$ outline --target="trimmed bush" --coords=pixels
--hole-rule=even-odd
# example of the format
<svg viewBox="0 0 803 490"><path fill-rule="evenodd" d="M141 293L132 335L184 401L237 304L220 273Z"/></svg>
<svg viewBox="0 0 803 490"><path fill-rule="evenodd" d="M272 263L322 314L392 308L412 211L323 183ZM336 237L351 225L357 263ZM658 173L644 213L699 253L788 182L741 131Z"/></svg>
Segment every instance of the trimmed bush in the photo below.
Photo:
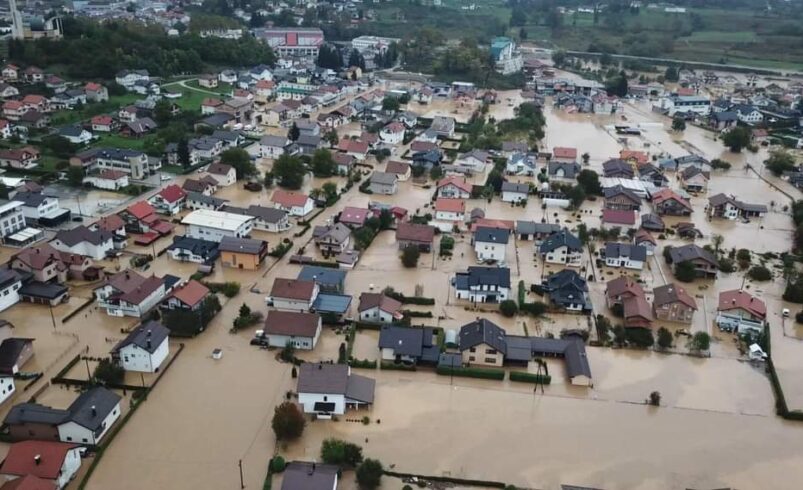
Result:
<svg viewBox="0 0 803 490"><path fill-rule="evenodd" d="M505 376L505 371L493 369L475 368L457 368L441 367L439 366L436 370L437 374L442 375L451 375L459 377L467 377L484 379L503 380Z"/></svg>
<svg viewBox="0 0 803 490"><path fill-rule="evenodd" d="M543 384L547 385L551 384L551 375L541 375L524 372L515 371L511 371L509 378L511 381L524 382L536 384Z"/></svg>

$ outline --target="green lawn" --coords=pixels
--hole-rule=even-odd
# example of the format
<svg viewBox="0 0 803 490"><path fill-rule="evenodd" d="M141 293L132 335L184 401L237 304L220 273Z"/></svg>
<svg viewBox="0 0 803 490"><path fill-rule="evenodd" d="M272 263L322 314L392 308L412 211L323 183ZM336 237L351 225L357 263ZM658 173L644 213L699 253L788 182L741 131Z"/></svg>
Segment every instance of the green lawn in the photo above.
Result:
<svg viewBox="0 0 803 490"><path fill-rule="evenodd" d="M118 134L107 134L102 136L96 141L91 144L91 147L109 147L130 149L144 151L146 145L149 141L154 139L155 135L147 135L141 138L130 138L122 136Z"/></svg>
<svg viewBox="0 0 803 490"><path fill-rule="evenodd" d="M106 113L116 113L122 107L131 104L142 97L136 94L131 93L119 96L110 96L109 101L100 103L90 103L85 105L79 109L58 111L54 113L51 118L53 126L60 126L73 124L91 119L94 116Z"/></svg>

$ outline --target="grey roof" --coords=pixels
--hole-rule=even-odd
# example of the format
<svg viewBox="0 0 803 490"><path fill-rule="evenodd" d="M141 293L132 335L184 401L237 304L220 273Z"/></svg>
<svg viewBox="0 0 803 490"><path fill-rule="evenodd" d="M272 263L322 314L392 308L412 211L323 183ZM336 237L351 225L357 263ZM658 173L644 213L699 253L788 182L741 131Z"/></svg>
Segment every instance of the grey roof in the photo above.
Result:
<svg viewBox="0 0 803 490"><path fill-rule="evenodd" d="M535 337L530 337L532 352L535 355L561 355L564 359L568 376L572 378L579 375L584 375L591 378L591 372L586 351L585 346L581 339L576 338L562 339L554 339Z"/></svg>
<svg viewBox="0 0 803 490"><path fill-rule="evenodd" d="M288 464L283 473L282 485L281 490L333 490L337 481L338 467L333 465L295 461Z"/></svg>
<svg viewBox="0 0 803 490"><path fill-rule="evenodd" d="M221 239L218 250L231 252L251 254L258 254L266 248L266 242L262 240L229 236L225 236Z"/></svg>
<svg viewBox="0 0 803 490"><path fill-rule="evenodd" d="M351 231L349 228L341 223L337 223L333 225L319 226L314 227L313 232L313 237L316 241L325 238L331 239L335 243L340 244L344 242L349 238Z"/></svg>
<svg viewBox="0 0 803 490"><path fill-rule="evenodd" d="M528 184L520 183L508 182L506 181L502 183L501 190L503 192L517 192L527 194L529 194L529 189L530 189Z"/></svg>
<svg viewBox="0 0 803 490"><path fill-rule="evenodd" d="M482 227L483 226L477 228L474 234L474 239L476 242L508 244L509 234L508 230L498 228Z"/></svg>
<svg viewBox="0 0 803 490"><path fill-rule="evenodd" d="M560 231L553 234L545 239L540 245L539 250L542 254L550 252L565 245L571 250L580 250L582 247L582 243L579 239L566 229Z"/></svg>
<svg viewBox="0 0 803 490"><path fill-rule="evenodd" d="M296 279L314 281L323 286L331 285L341 287L345 281L346 273L347 272L336 268L333 268L309 265L304 265L297 278Z"/></svg>
<svg viewBox="0 0 803 490"><path fill-rule="evenodd" d="M321 136L307 133L301 133L296 141L297 145L301 146L318 147L322 139Z"/></svg>
<svg viewBox="0 0 803 490"><path fill-rule="evenodd" d="M648 213L641 216L641 227L648 230L661 231L665 230L665 225L663 219L658 215L654 213Z"/></svg>
<svg viewBox="0 0 803 490"><path fill-rule="evenodd" d="M583 303L585 309L590 309L591 305L588 296L588 287L586 282L575 270L565 269L548 276L546 282L543 286L544 290L549 293L550 300L559 305L563 305Z"/></svg>
<svg viewBox="0 0 803 490"><path fill-rule="evenodd" d="M312 310L321 313L331 313L339 315L345 314L348 310L351 304L353 298L349 295L321 292L316 297L312 305Z"/></svg>
<svg viewBox="0 0 803 490"><path fill-rule="evenodd" d="M380 349L392 349L396 355L402 355L414 357L418 359L433 362L437 361L440 353L438 346L433 344L433 340L434 330L430 327L404 327L388 325L383 325L380 331L379 344Z"/></svg>
<svg viewBox="0 0 803 490"><path fill-rule="evenodd" d="M617 176L621 174L627 175L631 177L634 176L633 165L619 158L606 160L603 164L603 172L606 177Z"/></svg>
<svg viewBox="0 0 803 490"><path fill-rule="evenodd" d="M606 243L604 253L606 258L609 257L628 257L633 260L642 262L646 261L647 254L645 247L638 245L633 245L625 243Z"/></svg>
<svg viewBox="0 0 803 490"><path fill-rule="evenodd" d="M222 141L234 142L238 140L243 137L241 133L237 131L219 130L215 130L211 136Z"/></svg>
<svg viewBox="0 0 803 490"><path fill-rule="evenodd" d="M611 187L607 187L603 189L604 198L608 199L620 195L624 195L637 204L641 204L641 198L636 194L632 191L620 185L618 185Z"/></svg>
<svg viewBox="0 0 803 490"><path fill-rule="evenodd" d="M70 415L67 410L53 408L34 403L20 403L12 407L4 420L4 424L10 425L14 425L30 423L35 423L49 425L57 425L63 422Z"/></svg>
<svg viewBox="0 0 803 490"><path fill-rule="evenodd" d="M507 351L505 353L505 361L522 361L527 362L533 358L530 338L521 336L506 336Z"/></svg>
<svg viewBox="0 0 803 490"><path fill-rule="evenodd" d="M515 141L502 141L502 152L520 152L527 153L528 149L527 143L523 142Z"/></svg>
<svg viewBox="0 0 803 490"><path fill-rule="evenodd" d="M481 344L485 344L490 346L505 355L507 349L506 338L506 332L494 323L484 318L478 318L478 319L461 327L459 334L459 349L463 351Z"/></svg>
<svg viewBox="0 0 803 490"><path fill-rule="evenodd" d="M17 192L11 200L21 202L24 206L29 207L37 207L47 200L48 196L38 193L26 191Z"/></svg>
<svg viewBox="0 0 803 490"><path fill-rule="evenodd" d="M462 357L459 353L445 352L441 353L438 359L438 367L458 368L462 367Z"/></svg>
<svg viewBox="0 0 803 490"><path fill-rule="evenodd" d="M297 389L297 393L336 394L342 394L349 398L366 403L372 403L374 398L375 380L350 373L350 366L341 364L305 363L300 366Z"/></svg>
<svg viewBox="0 0 803 490"><path fill-rule="evenodd" d="M103 387L94 387L84 392L72 403L68 409L70 413L69 420L81 426L93 431L98 431L102 428L105 429L103 423L109 413L119 404L121 397L115 393Z"/></svg>
<svg viewBox="0 0 803 490"><path fill-rule="evenodd" d="M260 144L264 146L276 147L283 148L285 147L290 143L286 137L271 135L265 135L260 140Z"/></svg>
<svg viewBox="0 0 803 490"><path fill-rule="evenodd" d="M572 162L550 161L548 164L548 171L549 175L556 175L558 171L562 170L564 173L564 177L571 179L576 178L576 176L580 171L580 166L577 162Z"/></svg>
<svg viewBox="0 0 803 490"><path fill-rule="evenodd" d="M112 233L101 230L91 230L83 225L81 225L70 230L62 230L57 233L55 237L66 245L71 247L82 242L87 242L91 244L96 245L112 240Z"/></svg>
<svg viewBox="0 0 803 490"><path fill-rule="evenodd" d="M0 345L0 373L10 375L14 374L14 368L17 364L20 358L20 354L25 350L26 346L30 345L34 339L26 338L6 338Z"/></svg>
<svg viewBox="0 0 803 490"><path fill-rule="evenodd" d="M54 299L66 294L69 288L59 283L49 283L37 281L29 281L22 286L18 291L21 296L28 297Z"/></svg>
<svg viewBox="0 0 803 490"><path fill-rule="evenodd" d="M674 247L670 249L670 256L674 264L692 260L701 259L713 265L717 265L717 260L710 252L694 244L689 244L678 247Z"/></svg>
<svg viewBox="0 0 803 490"><path fill-rule="evenodd" d="M363 403L373 403L374 399L375 385L375 381L374 379L354 374L350 374L348 377L346 390L345 394L346 398L356 400Z"/></svg>
<svg viewBox="0 0 803 490"><path fill-rule="evenodd" d="M65 137L80 137L85 130L83 128L76 126L66 126L58 129L58 135Z"/></svg>
<svg viewBox="0 0 803 490"><path fill-rule="evenodd" d="M223 211L236 214L251 216L268 223L277 223L284 219L289 214L285 210L257 205L252 204L248 208L244 208L228 205L224 206Z"/></svg>
<svg viewBox="0 0 803 490"><path fill-rule="evenodd" d="M174 250L178 249L183 250L189 250L192 254L204 257L212 257L216 258L219 254L218 251L219 243L211 241L208 241L186 236L173 236L173 243L166 250Z"/></svg>
<svg viewBox="0 0 803 490"><path fill-rule="evenodd" d="M116 352L129 345L135 345L153 354L162 343L169 335L169 330L159 322L152 320L140 325L130 332L128 336L114 347L113 352Z"/></svg>
<svg viewBox="0 0 803 490"><path fill-rule="evenodd" d="M457 272L455 278L455 288L465 290L472 286L490 285L506 288L510 288L510 269L506 267L492 267L470 266L466 272Z"/></svg>
<svg viewBox="0 0 803 490"><path fill-rule="evenodd" d="M216 208L224 205L229 200L211 196L209 196L199 192L189 191L191 192L187 192L187 200L209 205L210 205Z"/></svg>
<svg viewBox="0 0 803 490"><path fill-rule="evenodd" d="M398 178L396 174L383 172L375 172L371 176L370 181L372 184L391 185L395 184L397 182Z"/></svg>

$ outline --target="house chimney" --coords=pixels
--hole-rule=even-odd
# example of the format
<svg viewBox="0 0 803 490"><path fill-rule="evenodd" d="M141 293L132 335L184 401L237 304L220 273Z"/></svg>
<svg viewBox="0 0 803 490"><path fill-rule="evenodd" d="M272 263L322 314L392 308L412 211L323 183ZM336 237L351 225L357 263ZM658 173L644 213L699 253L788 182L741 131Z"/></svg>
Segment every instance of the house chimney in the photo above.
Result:
<svg viewBox="0 0 803 490"><path fill-rule="evenodd" d="M150 349L152 348L152 342L150 338L148 338L147 341L147 348Z"/></svg>
<svg viewBox="0 0 803 490"><path fill-rule="evenodd" d="M41 461L41 456L40 454L36 454L34 457L34 461L37 466L40 465Z"/></svg>
<svg viewBox="0 0 803 490"><path fill-rule="evenodd" d="M149 329L147 331L147 337L151 337L152 333L152 331L153 330Z"/></svg>
<svg viewBox="0 0 803 490"><path fill-rule="evenodd" d="M96 407L97 406L93 405L92 404L91 409L93 417L96 416L97 416L97 412Z"/></svg>

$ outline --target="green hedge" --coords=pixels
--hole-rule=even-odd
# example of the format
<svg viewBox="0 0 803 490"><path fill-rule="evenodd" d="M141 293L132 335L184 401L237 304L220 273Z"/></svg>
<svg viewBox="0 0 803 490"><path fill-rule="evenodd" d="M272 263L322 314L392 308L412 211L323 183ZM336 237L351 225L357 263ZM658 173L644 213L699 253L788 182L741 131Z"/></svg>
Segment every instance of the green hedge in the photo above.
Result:
<svg viewBox="0 0 803 490"><path fill-rule="evenodd" d="M383 370L388 370L409 371L416 371L417 369L415 365L397 364L391 361L382 361L380 364L380 368Z"/></svg>
<svg viewBox="0 0 803 490"><path fill-rule="evenodd" d="M434 305L436 301L432 298L409 296L409 297L399 292L395 291L390 292L386 291L384 294L404 304L427 305Z"/></svg>
<svg viewBox="0 0 803 490"><path fill-rule="evenodd" d="M543 384L547 385L551 384L551 375L541 375L523 372L515 371L511 371L509 378L511 381L524 382L536 384Z"/></svg>
<svg viewBox="0 0 803 490"><path fill-rule="evenodd" d="M424 311L407 310L403 310L402 312L404 316L412 318L432 318L433 316L432 312Z"/></svg>
<svg viewBox="0 0 803 490"><path fill-rule="evenodd" d="M381 330L381 324L375 323L371 323L367 322L357 321L355 324L358 330L373 330L377 331Z"/></svg>
<svg viewBox="0 0 803 490"><path fill-rule="evenodd" d="M354 368L371 369L375 369L377 366L377 361L362 360L356 359L350 359L349 365Z"/></svg>
<svg viewBox="0 0 803 490"><path fill-rule="evenodd" d="M501 370L480 368L452 368L439 366L436 370L437 374L442 375L451 375L461 377L467 377L485 379L503 380L505 376L505 371Z"/></svg>

